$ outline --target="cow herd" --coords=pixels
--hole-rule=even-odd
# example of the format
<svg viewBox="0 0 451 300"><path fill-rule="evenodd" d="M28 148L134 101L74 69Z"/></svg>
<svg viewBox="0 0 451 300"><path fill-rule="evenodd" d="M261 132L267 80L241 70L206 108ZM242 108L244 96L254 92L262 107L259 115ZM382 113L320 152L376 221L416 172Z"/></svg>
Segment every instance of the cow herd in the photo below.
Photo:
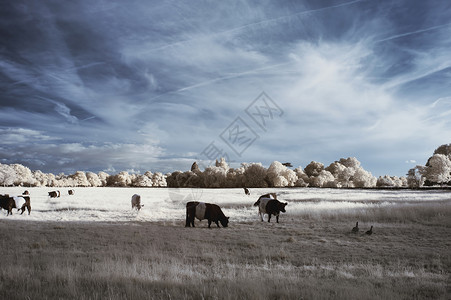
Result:
<svg viewBox="0 0 451 300"><path fill-rule="evenodd" d="M208 223L208 227L211 228L211 224L214 223L220 228L219 222L223 227L227 227L229 222L229 217L226 217L218 205L209 203L195 201L186 202L186 227L195 227L194 223L195 217L199 220L207 219ZM286 213L285 207L289 203L283 203L277 200L277 195L274 193L269 193L259 197L253 206L258 206L258 211L261 221L263 221L263 215L268 214L268 222L270 222L272 214L276 217L276 222L279 223L279 218L280 212ZM14 208L23 212L27 209L29 215L31 211L31 203L29 193L28 191L24 191L22 195L10 197L9 195L0 195L0 206L7 211L7 216L11 214ZM141 204L141 196L137 194L134 194L131 199L131 203L132 209L140 210L144 205ZM59 190L48 192L48 198L58 198L62 196ZM68 195L74 195L75 191L73 190L68 190ZM249 192L246 188L245 193L249 196Z"/></svg>
<svg viewBox="0 0 451 300"><path fill-rule="evenodd" d="M17 208L18 211L21 210L21 214L23 214L26 208L28 210L28 214L30 214L31 210L31 203L29 193L28 191L24 191L22 195L16 196L12 196L12 197L7 194L3 195L0 195L0 207L3 209L7 210L7 216L11 214L12 216L12 212L13 208Z"/></svg>
<svg viewBox="0 0 451 300"><path fill-rule="evenodd" d="M7 210L7 216L12 214L12 210L17 207L17 211L22 211L21 213L22 215L27 208L29 215L31 211L31 201L30 196L28 191L26 190L21 195L17 196L11 196L8 194L4 194L0 195L0 210L3 209ZM59 198L61 195L60 191L52 191L48 193L48 198ZM68 190L68 195L74 195L75 191L72 189Z"/></svg>
<svg viewBox="0 0 451 300"><path fill-rule="evenodd" d="M214 222L220 228L219 222L224 227L228 227L229 217L226 217L218 205L209 203L194 201L186 202L186 220L185 227L195 227L194 222L196 218L200 221L206 219L208 222L208 228L211 228L211 224ZM257 201L253 205L259 207L259 214L262 222L263 220L263 215L268 214L268 221L269 223L272 215L276 216L276 222L279 223L279 218L280 212L286 213L285 206L289 203L283 203L277 200L277 195L274 193L269 193L259 197ZM134 194L131 199L131 203L132 209L141 210L139 209L145 205L141 205L141 199L140 195ZM245 190L245 194L249 196L249 192Z"/></svg>

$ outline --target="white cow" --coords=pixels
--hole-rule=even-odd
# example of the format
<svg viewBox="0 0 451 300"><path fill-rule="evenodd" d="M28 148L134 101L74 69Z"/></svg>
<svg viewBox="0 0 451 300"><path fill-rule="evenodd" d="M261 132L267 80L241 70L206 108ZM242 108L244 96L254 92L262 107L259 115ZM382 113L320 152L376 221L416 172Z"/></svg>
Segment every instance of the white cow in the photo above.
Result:
<svg viewBox="0 0 451 300"><path fill-rule="evenodd" d="M139 211L141 207L142 207L145 206L140 204L141 200L141 199L140 195L136 194L134 194L131 199L132 210L134 208L135 208Z"/></svg>

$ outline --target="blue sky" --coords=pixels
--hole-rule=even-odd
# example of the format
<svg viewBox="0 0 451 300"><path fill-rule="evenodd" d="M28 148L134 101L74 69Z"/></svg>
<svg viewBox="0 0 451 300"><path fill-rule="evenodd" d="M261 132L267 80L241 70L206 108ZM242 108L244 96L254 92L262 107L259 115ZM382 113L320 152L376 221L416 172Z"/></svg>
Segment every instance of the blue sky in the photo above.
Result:
<svg viewBox="0 0 451 300"><path fill-rule="evenodd" d="M405 175L408 169L418 164L423 164L439 145L451 142L451 1L394 1L183 1L37 1L18 1L2 1L0 8L0 163L18 163L47 172L68 174L77 170L117 172L125 170L138 172L188 170L194 160L210 161L206 149L212 144L236 166L241 162L260 162L267 166L275 160L303 167L313 160L328 164L343 157L355 156L373 175ZM260 96L263 91L269 99L265 108ZM261 116L245 113L260 108ZM232 129L242 136L233 139ZM265 125L260 127L258 121L266 120Z"/></svg>

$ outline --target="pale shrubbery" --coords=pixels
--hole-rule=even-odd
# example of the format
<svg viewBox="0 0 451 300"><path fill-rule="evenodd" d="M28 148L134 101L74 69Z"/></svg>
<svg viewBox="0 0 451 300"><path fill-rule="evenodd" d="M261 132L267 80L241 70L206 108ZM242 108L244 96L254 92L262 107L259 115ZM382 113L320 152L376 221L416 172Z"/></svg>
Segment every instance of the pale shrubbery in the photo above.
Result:
<svg viewBox="0 0 451 300"><path fill-rule="evenodd" d="M438 186L451 185L451 144L442 145L435 150L433 155L428 160L425 166L419 165L413 168L408 171L406 181L407 185L411 188L416 188L424 186Z"/></svg>
<svg viewBox="0 0 451 300"><path fill-rule="evenodd" d="M0 163L0 184L6 186L41 186L70 187L81 186L88 187L111 186L126 187L130 186L141 187L184 187L207 188L227 188L250 187L255 188L278 187L361 188L395 188L404 187L417 188L426 185L451 185L451 145L441 145L429 159L425 166L419 165L409 170L406 177L388 176L388 175L376 177L362 167L360 162L354 157L342 158L326 167L320 162L313 161L304 168L300 167L293 170L275 160L267 169L260 163L243 163L237 168L231 168L223 157L216 161L214 166L208 166L202 171L196 162L192 165L191 170L186 172L178 171L166 174L148 171L143 174L134 174L124 171L111 175L105 172L98 173L78 171L71 175L44 173L38 170L33 172L28 168L19 164L6 165Z"/></svg>

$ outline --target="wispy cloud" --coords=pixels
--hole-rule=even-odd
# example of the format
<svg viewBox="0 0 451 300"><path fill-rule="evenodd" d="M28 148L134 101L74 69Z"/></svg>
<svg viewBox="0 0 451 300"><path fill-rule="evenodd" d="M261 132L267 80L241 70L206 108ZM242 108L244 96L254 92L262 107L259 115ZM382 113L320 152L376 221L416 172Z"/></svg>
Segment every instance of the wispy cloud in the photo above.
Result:
<svg viewBox="0 0 451 300"><path fill-rule="evenodd" d="M242 161L260 161L267 165L274 159L292 161L295 166L317 160L328 163L343 156L357 156L373 174L393 173L398 176L404 174L406 157L421 162L441 143L449 142L450 131L448 99L451 93L448 82L451 63L449 56L451 25L447 19L451 9L444 1L308 1L262 2L246 0L229 3L154 3L138 0L126 5L116 1L76 2L69 4L43 2L22 4L8 3L0 16L0 32L4 38L0 52L0 108L0 125L9 148L1 153L10 163L18 159L8 154L20 150L25 159L47 171L82 169L151 169L154 165L167 169L189 167L193 158L186 153L198 153L238 116L245 116L244 110L263 90L272 96L285 113L282 119L272 125L253 146L255 150L243 153ZM34 145L29 153L14 142L29 140Z"/></svg>

